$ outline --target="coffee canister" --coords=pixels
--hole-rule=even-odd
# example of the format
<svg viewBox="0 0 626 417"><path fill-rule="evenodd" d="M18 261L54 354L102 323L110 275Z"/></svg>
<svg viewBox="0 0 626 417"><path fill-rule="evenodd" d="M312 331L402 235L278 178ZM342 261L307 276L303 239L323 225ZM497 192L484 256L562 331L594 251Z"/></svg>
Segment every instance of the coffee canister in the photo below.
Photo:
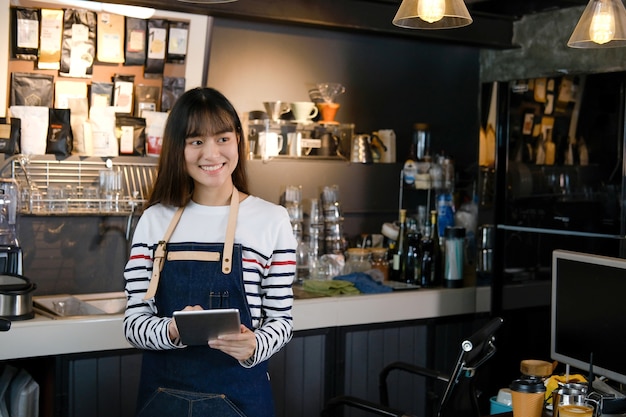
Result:
<svg viewBox="0 0 626 417"><path fill-rule="evenodd" d="M465 237L465 228L461 227L449 227L451 226L445 228L445 256L444 279L444 285L447 287L458 287L462 286L464 265Z"/></svg>

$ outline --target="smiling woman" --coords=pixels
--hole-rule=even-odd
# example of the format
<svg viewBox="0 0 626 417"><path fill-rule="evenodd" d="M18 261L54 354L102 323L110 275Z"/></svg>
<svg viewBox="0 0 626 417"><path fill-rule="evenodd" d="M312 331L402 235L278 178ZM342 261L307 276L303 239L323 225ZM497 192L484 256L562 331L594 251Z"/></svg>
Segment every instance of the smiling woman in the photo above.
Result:
<svg viewBox="0 0 626 417"><path fill-rule="evenodd" d="M184 397L202 404L217 402L223 416L275 416L266 362L291 339L293 330L291 311L293 300L291 285L295 276L295 241L286 209L248 194L241 122L232 104L219 92L210 88L197 88L182 94L172 109L165 128L157 178L148 205L137 225L130 256L125 271L126 289L129 299L124 321L126 338L133 345L144 350L139 399L139 416L160 416L187 413L188 403L176 407L173 392L185 391ZM198 345L188 346L181 340L176 317L183 312L234 308L239 311L241 323L237 332L225 334Z"/></svg>

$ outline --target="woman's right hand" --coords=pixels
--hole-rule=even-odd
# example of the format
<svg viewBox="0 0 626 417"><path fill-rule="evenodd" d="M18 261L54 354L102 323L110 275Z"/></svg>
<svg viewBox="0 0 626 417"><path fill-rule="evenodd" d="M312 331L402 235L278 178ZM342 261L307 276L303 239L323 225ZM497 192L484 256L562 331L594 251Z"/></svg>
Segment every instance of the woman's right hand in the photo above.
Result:
<svg viewBox="0 0 626 417"><path fill-rule="evenodd" d="M169 336L171 341L177 341L180 337L178 329L175 320L176 319L172 317L172 319L169 324L168 326L168 330ZM203 310L203 309L200 305L196 305L194 306L187 306L181 311L199 310Z"/></svg>

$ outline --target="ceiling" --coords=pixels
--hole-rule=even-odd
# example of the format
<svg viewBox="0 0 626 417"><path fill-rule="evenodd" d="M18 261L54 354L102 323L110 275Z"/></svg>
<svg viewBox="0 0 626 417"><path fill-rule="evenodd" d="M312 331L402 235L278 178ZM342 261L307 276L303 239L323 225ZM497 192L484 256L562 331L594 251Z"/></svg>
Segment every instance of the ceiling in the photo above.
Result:
<svg viewBox="0 0 626 417"><path fill-rule="evenodd" d="M507 18L518 19L526 15L566 8L586 5L589 0L464 0L471 14L485 14L497 16L501 16Z"/></svg>
<svg viewBox="0 0 626 417"><path fill-rule="evenodd" d="M471 14L487 15L498 18L517 20L526 15L566 8L586 5L589 0L463 0ZM396 4L399 6L402 0L369 0L381 3Z"/></svg>
<svg viewBox="0 0 626 417"><path fill-rule="evenodd" d="M586 5L589 0L464 0L473 18L472 25L451 30L409 30L392 25L392 18L403 0L269 0L237 1L229 3L211 5L196 3L190 3L186 0L105 0L114 3L128 2L134 5L154 7L183 12L205 14L220 17L289 23L354 31L366 31L379 34L418 38L426 40L494 49L507 49L520 47L513 42L513 30L515 21L527 15Z"/></svg>

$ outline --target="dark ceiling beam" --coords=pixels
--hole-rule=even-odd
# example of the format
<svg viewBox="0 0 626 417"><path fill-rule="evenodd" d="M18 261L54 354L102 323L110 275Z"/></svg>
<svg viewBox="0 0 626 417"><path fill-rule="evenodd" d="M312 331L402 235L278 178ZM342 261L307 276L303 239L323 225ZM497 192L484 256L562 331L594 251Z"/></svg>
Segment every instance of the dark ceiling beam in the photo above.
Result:
<svg viewBox="0 0 626 417"><path fill-rule="evenodd" d="M230 3L207 5L189 3L173 0L113 0L112 2L154 7L159 9L201 14L234 19L304 25L338 30L364 32L389 36L407 37L429 41L493 49L509 49L518 47L512 43L514 22L510 19L478 14L473 16L474 21L471 25L461 28L441 30L414 30L395 27L391 22L398 8L397 4L359 0L241 0Z"/></svg>

